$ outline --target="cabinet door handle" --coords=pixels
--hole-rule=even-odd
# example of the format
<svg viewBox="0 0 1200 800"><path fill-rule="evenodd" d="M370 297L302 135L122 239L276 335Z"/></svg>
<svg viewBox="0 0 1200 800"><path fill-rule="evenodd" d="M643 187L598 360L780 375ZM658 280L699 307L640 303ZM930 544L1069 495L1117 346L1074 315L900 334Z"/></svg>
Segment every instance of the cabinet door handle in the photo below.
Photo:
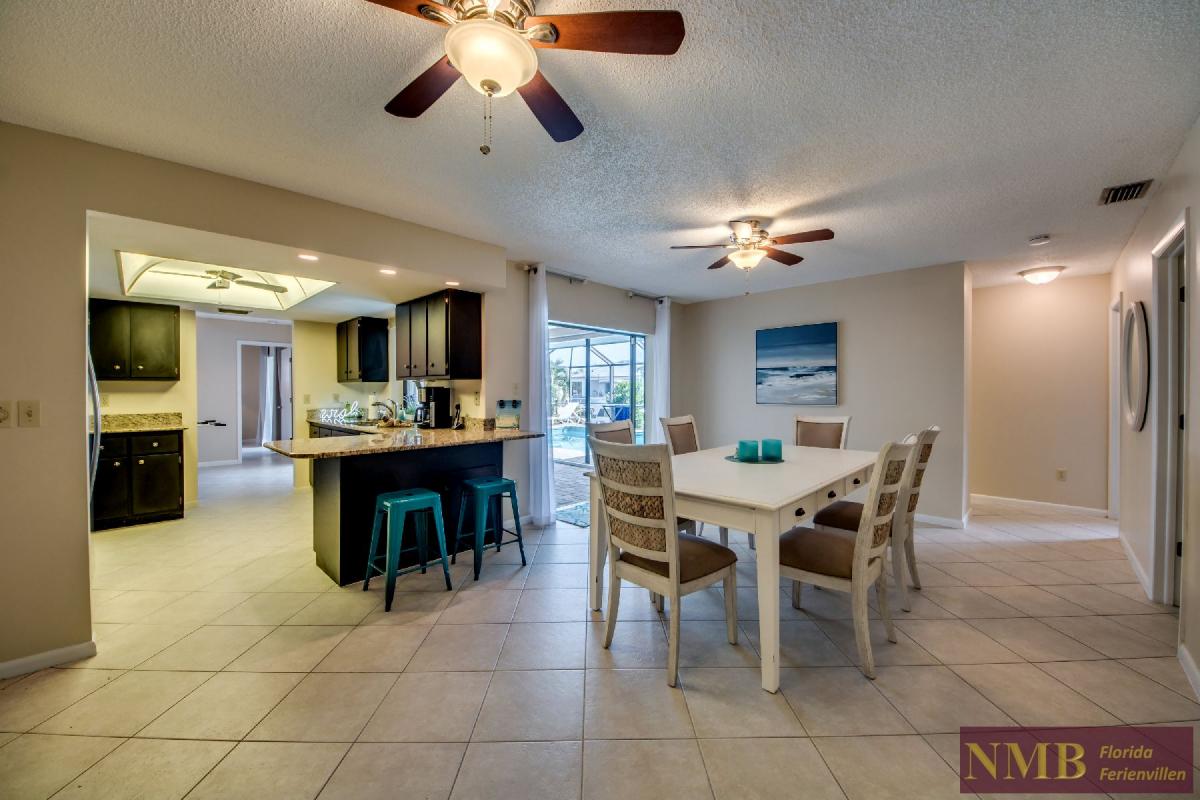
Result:
<svg viewBox="0 0 1200 800"><path fill-rule="evenodd" d="M854 478L852 482L855 485L860 485L862 480L858 478Z"/></svg>
<svg viewBox="0 0 1200 800"><path fill-rule="evenodd" d="M138 370L142 370L144 369L143 365L138 364L137 367Z"/></svg>
<svg viewBox="0 0 1200 800"><path fill-rule="evenodd" d="M113 464L114 468L120 467L122 462L118 461L114 461Z"/></svg>
<svg viewBox="0 0 1200 800"><path fill-rule="evenodd" d="M800 517L804 516L806 510L802 507L800 507L795 510L795 516Z"/></svg>
<svg viewBox="0 0 1200 800"><path fill-rule="evenodd" d="M137 463L139 464L137 465L144 465L145 463L144 459L139 459Z"/></svg>
<svg viewBox="0 0 1200 800"><path fill-rule="evenodd" d="M118 371L121 369L121 365L117 364L113 364L113 369Z"/></svg>
<svg viewBox="0 0 1200 800"><path fill-rule="evenodd" d="M830 490L827 495L828 499L833 499L837 497L837 492L833 490Z"/></svg>
<svg viewBox="0 0 1200 800"><path fill-rule="evenodd" d="M152 447L156 448L159 446L159 442L158 441L155 441L152 443Z"/></svg>

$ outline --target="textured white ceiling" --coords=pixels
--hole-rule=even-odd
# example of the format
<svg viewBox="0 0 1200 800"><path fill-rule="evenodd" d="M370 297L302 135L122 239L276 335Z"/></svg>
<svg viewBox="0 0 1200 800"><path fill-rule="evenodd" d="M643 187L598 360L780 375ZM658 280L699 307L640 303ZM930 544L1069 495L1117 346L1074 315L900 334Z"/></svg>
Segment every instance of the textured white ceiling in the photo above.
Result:
<svg viewBox="0 0 1200 800"><path fill-rule="evenodd" d="M583 136L567 144L553 144L516 95L496 102L493 155L480 157L482 98L461 82L418 121L394 119L383 104L442 53L438 26L358 0L57 0L3 0L0 4L0 118L315 195L503 245L514 260L530 259L617 286L693 299L741 294L745 282L732 268L708 274L709 252L671 252L670 244L717 242L730 218L759 214L776 234L831 226L837 240L788 248L808 259L793 269L767 262L750 276L753 291L966 259L982 285L1010 280L1016 270L1044 258L1066 263L1074 274L1108 271L1146 203L1097 207L1103 186L1163 175L1200 111L1200 3L1195 0L937 0L884 3L873 0L543 0L541 12L676 7L684 13L688 34L679 55L663 58L539 50L543 71L585 123ZM1051 247L1030 251L1024 240L1043 231L1056 237Z"/></svg>

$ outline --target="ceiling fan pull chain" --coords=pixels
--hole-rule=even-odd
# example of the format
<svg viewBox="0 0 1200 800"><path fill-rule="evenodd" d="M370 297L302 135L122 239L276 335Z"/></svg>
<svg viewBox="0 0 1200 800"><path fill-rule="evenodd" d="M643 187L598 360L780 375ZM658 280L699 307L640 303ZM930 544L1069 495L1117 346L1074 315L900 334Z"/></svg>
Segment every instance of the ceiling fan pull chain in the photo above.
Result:
<svg viewBox="0 0 1200 800"><path fill-rule="evenodd" d="M485 156L491 153L492 129L492 91L485 92L483 128L483 143L479 149L481 153Z"/></svg>

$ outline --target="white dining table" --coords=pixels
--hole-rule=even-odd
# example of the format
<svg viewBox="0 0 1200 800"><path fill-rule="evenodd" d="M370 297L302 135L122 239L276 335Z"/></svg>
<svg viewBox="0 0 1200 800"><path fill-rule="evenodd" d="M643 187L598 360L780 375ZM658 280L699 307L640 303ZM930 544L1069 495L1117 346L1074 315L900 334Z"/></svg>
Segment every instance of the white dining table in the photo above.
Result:
<svg viewBox="0 0 1200 800"><path fill-rule="evenodd" d="M780 659L780 602L779 535L811 519L816 512L866 484L878 456L876 452L789 446L784 446L782 464L748 464L726 460L735 449L731 444L672 457L676 512L679 517L755 534L762 688L770 692L778 692ZM601 611L608 538L595 473L589 473L591 517L589 544L589 604L594 611Z"/></svg>

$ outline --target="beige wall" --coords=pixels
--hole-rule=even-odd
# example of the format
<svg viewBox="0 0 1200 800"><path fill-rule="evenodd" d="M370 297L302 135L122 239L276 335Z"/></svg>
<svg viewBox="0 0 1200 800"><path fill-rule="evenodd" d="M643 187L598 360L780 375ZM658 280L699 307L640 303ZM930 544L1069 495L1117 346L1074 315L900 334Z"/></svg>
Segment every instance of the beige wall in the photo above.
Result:
<svg viewBox="0 0 1200 800"><path fill-rule="evenodd" d="M1109 274L1073 278L1065 277L1040 287L1021 283L974 290L970 430L972 441L970 464L972 493L1100 509L1107 507L1108 373ZM1066 481L1057 480L1056 470L1066 470Z"/></svg>
<svg viewBox="0 0 1200 800"><path fill-rule="evenodd" d="M1187 489L1181 620L1181 650L1193 664L1200 658L1200 545L1195 544L1200 517L1200 434L1194 420L1200 420L1200 320L1200 275L1197 271L1197 254L1200 244L1197 215L1200 210L1200 123L1187 136L1179 155L1165 177L1156 182L1151 201L1113 269L1110 300L1115 301L1123 294L1126 305L1136 300L1146 303L1152 332L1158 316L1152 298L1152 251L1169 232L1186 209L1190 209L1189 268L1187 279L1189 286L1189 403L1186 413L1189 424L1186 448ZM1152 445L1156 394L1152 392L1151 411L1144 429L1137 433L1122 422L1120 440L1120 533L1145 583L1149 584L1157 566L1152 525ZM1156 363L1151 366L1152 378L1160 372Z"/></svg>
<svg viewBox="0 0 1200 800"><path fill-rule="evenodd" d="M206 171L17 126L0 124L0 255L7 284L0 301L0 340L22 346L0 348L0 397L41 401L41 428L0 430L0 505L6 512L0 535L0 607L11 613L0 613L0 671L6 661L87 643L91 638L88 568L85 401L86 211L93 210L308 249L378 263L394 263L439 274L451 264L457 278L479 285L502 286L505 274L504 250L495 246L345 206ZM38 597L35 608L23 600Z"/></svg>
<svg viewBox="0 0 1200 800"><path fill-rule="evenodd" d="M549 320L637 333L653 334L655 326L655 305L653 300L638 296L628 297L628 291L598 283L573 281L551 274L547 284Z"/></svg>
<svg viewBox="0 0 1200 800"><path fill-rule="evenodd" d="M681 306L672 333L672 408L674 414L695 414L704 446L732 443L740 438L791 437L796 413L852 415L848 446L855 449L878 449L884 442L935 423L943 428L921 498L920 513L960 522L968 510L963 488L964 469L966 380L964 265L951 264ZM755 329L830 321L839 322L839 404L836 408L755 404Z"/></svg>
<svg viewBox="0 0 1200 800"><path fill-rule="evenodd" d="M99 383L101 395L102 414L123 414L169 412L182 413L184 427L184 475L185 505L196 503L198 495L197 473L198 455L197 426L197 320L194 311L183 309L180 314L180 379L176 381L103 381ZM48 420L43 411L43 425Z"/></svg>

